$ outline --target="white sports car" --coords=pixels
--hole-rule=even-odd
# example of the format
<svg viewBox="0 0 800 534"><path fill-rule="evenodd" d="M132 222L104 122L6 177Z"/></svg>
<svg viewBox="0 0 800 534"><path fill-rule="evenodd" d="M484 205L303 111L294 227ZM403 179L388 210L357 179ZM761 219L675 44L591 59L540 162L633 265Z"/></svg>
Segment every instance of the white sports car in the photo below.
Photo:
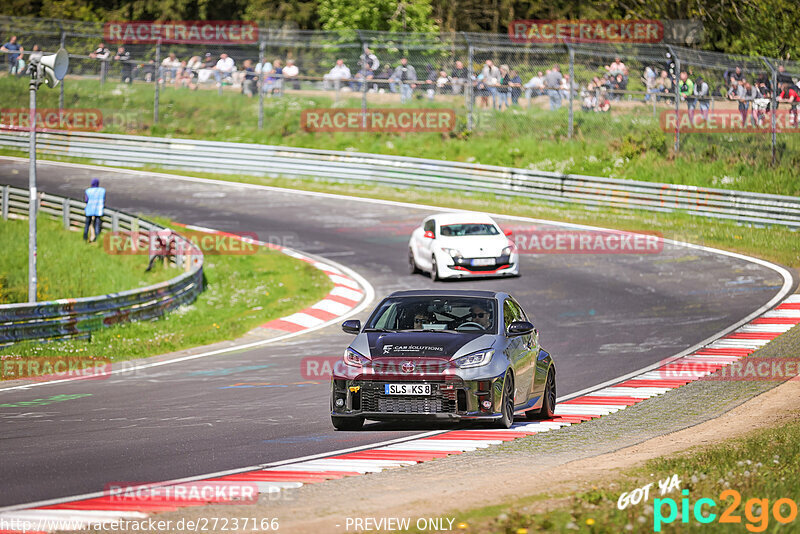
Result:
<svg viewBox="0 0 800 534"><path fill-rule="evenodd" d="M420 227L413 230L409 243L408 261L411 274L421 271L429 272L432 280L451 278L490 276L519 276L519 258L516 247L509 238L511 231L503 232L490 216L476 213L446 213L431 216L425 219Z"/></svg>

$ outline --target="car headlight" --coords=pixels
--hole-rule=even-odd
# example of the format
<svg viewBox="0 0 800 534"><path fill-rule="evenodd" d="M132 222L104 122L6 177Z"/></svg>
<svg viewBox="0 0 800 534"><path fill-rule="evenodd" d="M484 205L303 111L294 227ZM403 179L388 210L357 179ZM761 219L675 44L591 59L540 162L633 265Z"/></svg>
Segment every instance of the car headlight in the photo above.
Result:
<svg viewBox="0 0 800 534"><path fill-rule="evenodd" d="M449 255L454 259L461 258L462 256L461 252L457 249L447 248L442 247L441 250Z"/></svg>
<svg viewBox="0 0 800 534"><path fill-rule="evenodd" d="M473 353L458 358L453 362L460 368L467 368L483 366L488 364L491 360L495 350L484 350Z"/></svg>
<svg viewBox="0 0 800 534"><path fill-rule="evenodd" d="M357 352L350 348L347 348L344 352L343 359L345 364L349 366L358 367L363 367L371 361Z"/></svg>
<svg viewBox="0 0 800 534"><path fill-rule="evenodd" d="M501 256L510 256L511 254L514 250L514 246L511 245L506 247L501 251Z"/></svg>

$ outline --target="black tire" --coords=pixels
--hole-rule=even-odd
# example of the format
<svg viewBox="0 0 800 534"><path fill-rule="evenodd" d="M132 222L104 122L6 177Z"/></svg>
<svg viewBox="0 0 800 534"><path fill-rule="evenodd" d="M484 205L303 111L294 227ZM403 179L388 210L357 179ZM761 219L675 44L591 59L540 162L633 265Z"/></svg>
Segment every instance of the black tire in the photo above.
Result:
<svg viewBox="0 0 800 534"><path fill-rule="evenodd" d="M361 430L364 422L364 418L358 417L341 417L331 416L331 421L334 427L338 431L354 431Z"/></svg>
<svg viewBox="0 0 800 534"><path fill-rule="evenodd" d="M409 274L416 274L420 272L420 270L416 264L413 253L411 249L409 249L408 264Z"/></svg>
<svg viewBox="0 0 800 534"><path fill-rule="evenodd" d="M513 378L510 374L506 376L504 382L503 393L501 401L501 408L502 418L496 422L498 428L507 429L511 427L514 421L514 383Z"/></svg>
<svg viewBox="0 0 800 534"><path fill-rule="evenodd" d="M430 275L431 280L434 282L438 280L438 268L436 260L434 255L434 257L432 257L432 266L431 270Z"/></svg>
<svg viewBox="0 0 800 534"><path fill-rule="evenodd" d="M549 371L546 380L543 402L541 408L538 410L531 410L525 413L528 419L535 420L549 419L554 417L554 411L556 404L556 392L555 375L553 371Z"/></svg>

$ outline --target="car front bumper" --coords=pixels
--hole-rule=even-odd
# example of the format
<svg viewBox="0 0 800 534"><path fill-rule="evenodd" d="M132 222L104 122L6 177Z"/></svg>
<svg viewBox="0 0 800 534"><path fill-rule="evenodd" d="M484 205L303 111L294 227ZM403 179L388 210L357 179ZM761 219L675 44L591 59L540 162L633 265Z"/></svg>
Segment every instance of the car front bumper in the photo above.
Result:
<svg viewBox="0 0 800 534"><path fill-rule="evenodd" d="M413 380L414 384L431 384L431 395L422 396L400 395L389 395L384 392L384 385L388 383L397 383L399 380L367 380L333 379L331 385L331 415L339 417L361 417L374 420L442 420L450 421L471 420L495 420L501 418L501 402L503 382L502 376L476 380L463 380L450 377L445 380ZM488 406L483 405L488 400Z"/></svg>

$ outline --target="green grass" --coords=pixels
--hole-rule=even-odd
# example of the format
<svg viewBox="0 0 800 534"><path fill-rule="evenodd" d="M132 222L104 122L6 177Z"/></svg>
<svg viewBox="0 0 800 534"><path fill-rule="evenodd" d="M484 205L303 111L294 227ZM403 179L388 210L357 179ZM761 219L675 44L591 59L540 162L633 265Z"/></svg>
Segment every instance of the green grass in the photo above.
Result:
<svg viewBox="0 0 800 534"><path fill-rule="evenodd" d="M620 105L609 114L575 112L575 139L567 140L567 109L556 112L540 109L499 112L477 110L474 131L466 132L466 115L463 97L444 97L434 103L417 99L411 106L456 108L457 130L448 134L400 134L310 133L300 129L300 110L308 108L337 106L361 108L361 95L341 96L337 103L325 92L288 93L283 98L265 98L264 130L257 129L258 98L249 99L228 90L221 97L213 90L190 91L167 86L161 91L160 123L153 124L153 85L138 84L131 86L108 82L101 90L96 80L68 79L64 88L67 108L98 108L104 113L106 132L258 143L377 153L510 166L543 170L793 195L800 195L800 181L795 178L800 163L800 135L778 134L780 162L772 166L769 135L739 134L683 134L681 152L673 153L673 135L662 132L650 106L629 102ZM4 107L27 107L27 81L0 76L0 92L6 96ZM39 107L58 106L58 91L39 91ZM370 95L370 107L399 106L394 96ZM657 112L673 108L663 103Z"/></svg>
<svg viewBox="0 0 800 534"><path fill-rule="evenodd" d="M21 357L50 357L82 354L115 362L161 354L239 337L251 329L272 319L284 316L318 301L331 290L332 284L325 274L306 263L275 251L261 248L255 254L205 256L205 290L193 304L184 306L159 319L124 324L94 332L90 340L73 340L49 343L25 342L0 350L0 354ZM143 271L147 256L129 256L140 263L139 274ZM172 277L178 272L168 268L159 276Z"/></svg>
<svg viewBox="0 0 800 534"><path fill-rule="evenodd" d="M83 242L81 233L64 230L63 225L41 215L37 221L37 297L39 301L93 296L133 289L154 284L176 276L178 272L162 269L144 273L148 256L110 255L104 252L102 242L90 243ZM27 302L28 278L28 221L10 219L6 221L0 220L0 278L0 304Z"/></svg>
<svg viewBox="0 0 800 534"><path fill-rule="evenodd" d="M800 493L800 421L778 427L758 431L740 439L726 441L707 448L695 448L683 454L651 460L641 467L627 471L609 482L574 495L543 495L523 498L511 504L474 509L458 515L458 520L467 524L466 532L498 533L535 532L589 532L593 533L654 532L654 515L661 509L662 517L669 517L669 504L660 504L653 499L671 499L676 500L678 514L673 523L662 525L662 532L748 532L798 532L798 519L783 527L772 517L772 509L777 499L788 498L798 504ZM619 510L617 504L622 493L632 491L653 482L648 501ZM694 505L701 498L711 498L718 504L712 511L717 515L716 520L705 526L694 519ZM734 503L734 498L720 493L729 489L739 492L741 500L732 515L741 517L741 523L737 525L719 523L721 513ZM661 496L657 480L669 478L674 474L680 479L679 489ZM689 508L688 524L681 524L681 490L688 490ZM767 499L769 504L761 503L747 516L744 508L750 499ZM536 502L552 498L553 508L545 512L536 512ZM789 505L783 505L782 515L789 516ZM703 514L708 514L708 504L703 507Z"/></svg>

